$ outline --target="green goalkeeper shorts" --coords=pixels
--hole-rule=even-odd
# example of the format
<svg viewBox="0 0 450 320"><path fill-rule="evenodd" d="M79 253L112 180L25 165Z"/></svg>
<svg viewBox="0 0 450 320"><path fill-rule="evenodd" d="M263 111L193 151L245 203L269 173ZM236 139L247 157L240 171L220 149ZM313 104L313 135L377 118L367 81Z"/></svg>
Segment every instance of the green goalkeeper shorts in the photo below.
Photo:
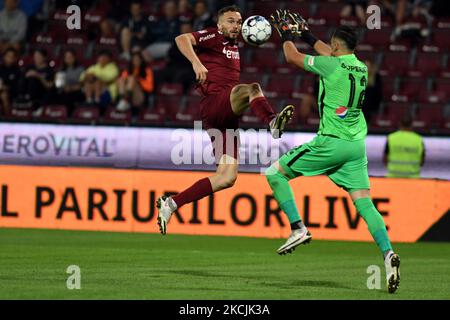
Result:
<svg viewBox="0 0 450 320"><path fill-rule="evenodd" d="M365 189L370 189L367 165L368 164L364 139L355 141L348 141L329 136L318 135L310 142L292 149L282 156L279 160L280 165L291 179L300 176L305 176L326 175L337 185L347 191Z"/></svg>

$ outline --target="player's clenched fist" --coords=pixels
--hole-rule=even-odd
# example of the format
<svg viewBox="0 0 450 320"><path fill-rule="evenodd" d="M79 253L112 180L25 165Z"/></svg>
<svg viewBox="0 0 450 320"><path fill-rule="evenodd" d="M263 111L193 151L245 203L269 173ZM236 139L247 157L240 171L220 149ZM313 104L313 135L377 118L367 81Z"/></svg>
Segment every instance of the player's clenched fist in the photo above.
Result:
<svg viewBox="0 0 450 320"><path fill-rule="evenodd" d="M203 84L205 81L207 77L208 71L204 65L200 63L193 63L193 69L195 73L197 82L201 84Z"/></svg>

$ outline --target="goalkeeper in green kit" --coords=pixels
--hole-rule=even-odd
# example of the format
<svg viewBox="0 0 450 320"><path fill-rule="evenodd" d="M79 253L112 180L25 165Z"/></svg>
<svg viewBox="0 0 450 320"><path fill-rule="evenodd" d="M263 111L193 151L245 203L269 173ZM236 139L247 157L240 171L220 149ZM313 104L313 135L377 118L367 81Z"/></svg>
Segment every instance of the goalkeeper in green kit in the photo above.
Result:
<svg viewBox="0 0 450 320"><path fill-rule="evenodd" d="M318 98L320 121L318 135L311 141L288 151L266 171L267 180L281 209L288 217L292 231L285 244L278 249L279 254L291 253L298 245L310 243L312 236L300 218L289 180L301 176L327 175L335 184L348 192L358 212L366 222L369 230L384 258L388 290L391 294L397 290L400 280L400 258L393 251L383 219L371 201L365 142L367 126L361 110L368 79L367 66L358 60L354 53L357 43L357 33L350 27L339 27L332 36L330 46L314 37L304 19L299 14L279 9L271 18L273 26L281 36L284 54L287 62L320 76L320 88ZM298 37L313 47L319 56L306 55L298 51L293 42L294 37Z"/></svg>

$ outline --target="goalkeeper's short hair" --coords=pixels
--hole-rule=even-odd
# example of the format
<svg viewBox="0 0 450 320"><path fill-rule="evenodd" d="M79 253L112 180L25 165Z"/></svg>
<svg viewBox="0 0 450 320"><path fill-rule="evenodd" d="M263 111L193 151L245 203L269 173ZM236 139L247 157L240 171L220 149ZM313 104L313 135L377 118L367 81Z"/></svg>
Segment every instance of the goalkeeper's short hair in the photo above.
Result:
<svg viewBox="0 0 450 320"><path fill-rule="evenodd" d="M337 38L343 41L346 45L349 50L354 51L358 43L359 37L357 30L348 26L339 26L334 32L332 37Z"/></svg>

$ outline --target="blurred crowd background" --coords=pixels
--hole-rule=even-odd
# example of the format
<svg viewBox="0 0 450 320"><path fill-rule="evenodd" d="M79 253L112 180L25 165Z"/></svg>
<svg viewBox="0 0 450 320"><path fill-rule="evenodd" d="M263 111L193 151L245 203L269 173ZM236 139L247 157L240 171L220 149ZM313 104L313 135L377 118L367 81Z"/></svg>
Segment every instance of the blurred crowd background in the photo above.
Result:
<svg viewBox="0 0 450 320"><path fill-rule="evenodd" d="M448 1L441 0L359 1L283 1L171 0L167 1L71 0L0 0L0 121L7 121L175 127L190 127L199 116L198 103L201 98L194 89L195 77L190 64L177 50L174 39L179 34L216 26L216 11L225 5L236 4L242 9L243 19L256 14L268 17L278 8L287 8L298 12L307 19L314 34L326 42L337 25L351 25L360 29L360 42L356 55L367 64L369 69L369 82L363 109L371 133L387 133L397 128L400 120L409 117L415 130L426 134L447 136L450 132L450 68L449 64L450 24ZM278 35L274 33L268 43L258 48L249 46L241 41L241 82L259 82L270 101L278 109L289 103L298 107L291 130L316 130L319 122L317 103L318 82L315 77L285 63ZM81 30L69 30L66 25L67 7L74 4L81 8ZM366 8L373 3L381 8L380 29L369 30L366 26ZM242 127L261 127L257 117L249 110L242 119ZM308 53L313 53L307 44L297 42L298 49Z"/></svg>

